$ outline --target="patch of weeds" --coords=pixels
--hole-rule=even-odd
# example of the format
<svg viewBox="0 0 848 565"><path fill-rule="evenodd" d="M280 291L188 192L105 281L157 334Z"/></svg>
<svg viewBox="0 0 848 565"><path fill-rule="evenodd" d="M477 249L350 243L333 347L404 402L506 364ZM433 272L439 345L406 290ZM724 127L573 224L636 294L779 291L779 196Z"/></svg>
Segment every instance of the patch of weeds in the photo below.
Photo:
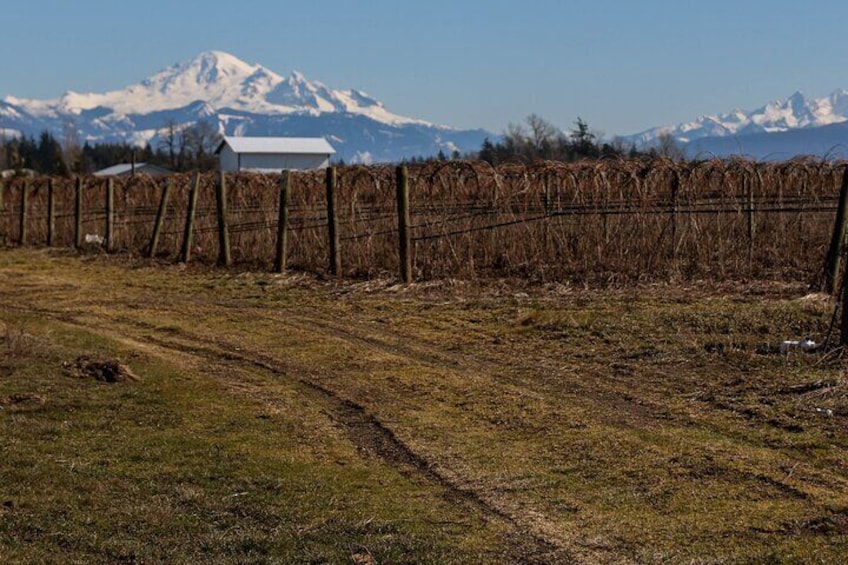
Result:
<svg viewBox="0 0 848 565"><path fill-rule="evenodd" d="M43 338L35 335L20 327L13 326L0 322L0 348L6 356L17 358L23 358L34 355L41 351L49 343Z"/></svg>

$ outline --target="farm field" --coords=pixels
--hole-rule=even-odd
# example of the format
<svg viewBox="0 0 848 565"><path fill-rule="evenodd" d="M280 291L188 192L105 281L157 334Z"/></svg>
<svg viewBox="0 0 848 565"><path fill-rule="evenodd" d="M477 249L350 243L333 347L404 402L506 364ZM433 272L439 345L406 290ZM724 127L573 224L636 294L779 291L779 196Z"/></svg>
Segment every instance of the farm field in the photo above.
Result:
<svg viewBox="0 0 848 565"><path fill-rule="evenodd" d="M839 356L777 352L783 339L823 338L832 317L832 304L800 283L680 283L593 290L565 284L523 286L517 282L439 280L403 286L381 281L320 280L304 274L272 275L138 261L122 256L83 256L59 250L1 249L0 271L0 562L14 563L61 561L87 563L211 562L222 563L841 563L848 552L848 379ZM103 383L84 370L86 359L119 359L132 373L123 382Z"/></svg>

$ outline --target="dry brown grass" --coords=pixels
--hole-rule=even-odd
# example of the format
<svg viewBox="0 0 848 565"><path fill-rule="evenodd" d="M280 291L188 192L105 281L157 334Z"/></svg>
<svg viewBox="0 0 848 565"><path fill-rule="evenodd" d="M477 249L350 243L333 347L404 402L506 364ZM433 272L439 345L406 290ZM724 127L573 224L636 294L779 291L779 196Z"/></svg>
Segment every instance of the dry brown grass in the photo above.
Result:
<svg viewBox="0 0 848 565"><path fill-rule="evenodd" d="M0 354L6 357L16 358L34 354L44 347L44 343L42 339L20 327L10 326L0 321Z"/></svg>

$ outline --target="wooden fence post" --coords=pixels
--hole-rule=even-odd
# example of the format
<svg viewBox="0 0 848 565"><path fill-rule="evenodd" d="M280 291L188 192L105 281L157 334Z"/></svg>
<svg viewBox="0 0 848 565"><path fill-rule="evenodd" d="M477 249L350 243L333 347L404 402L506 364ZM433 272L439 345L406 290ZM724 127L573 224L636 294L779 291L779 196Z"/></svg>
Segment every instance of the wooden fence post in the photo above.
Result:
<svg viewBox="0 0 848 565"><path fill-rule="evenodd" d="M672 260L676 261L677 257L678 239L679 205L679 196L680 180L679 173L675 172L671 188L670 219L671 231L672 253Z"/></svg>
<svg viewBox="0 0 848 565"><path fill-rule="evenodd" d="M836 287L836 280L839 274L840 260L842 245L845 235L846 220L848 217L848 167L843 173L843 180L840 192L839 200L836 217L826 261L825 274L822 290L828 294L832 294ZM846 330L843 321L843 332Z"/></svg>
<svg viewBox="0 0 848 565"><path fill-rule="evenodd" d="M114 180L110 177L107 178L106 191L106 218L105 241L105 248L107 252L111 252L114 248Z"/></svg>
<svg viewBox="0 0 848 565"><path fill-rule="evenodd" d="M329 272L334 275L339 275L341 271L340 245L336 209L336 199L337 177L335 167L328 167L326 171L326 183L327 203L328 225L329 249Z"/></svg>
<svg viewBox="0 0 848 565"><path fill-rule="evenodd" d="M55 187L53 178L49 178L47 188L48 195L47 218L47 233L46 244L48 247L53 246L55 237Z"/></svg>
<svg viewBox="0 0 848 565"><path fill-rule="evenodd" d="M0 180L0 245L5 246L7 241L7 222L4 195L6 187L6 183Z"/></svg>
<svg viewBox="0 0 848 565"><path fill-rule="evenodd" d="M848 346L848 307L846 307L846 289L846 284L848 284L848 276L844 276L840 282L840 287L837 298L837 301L843 303L841 304L840 337L840 346Z"/></svg>
<svg viewBox="0 0 848 565"><path fill-rule="evenodd" d="M167 213L167 208L170 195L172 182L170 178L166 180L157 212L153 231L148 251L148 257L152 258L155 257L164 221L165 216Z"/></svg>
<svg viewBox="0 0 848 565"><path fill-rule="evenodd" d="M199 173L196 173L190 190L188 203L182 247L180 257L180 262L187 263L190 259L195 215L200 184L201 181Z"/></svg>
<svg viewBox="0 0 848 565"><path fill-rule="evenodd" d="M410 234L409 186L408 183L408 171L406 166L401 165L396 168L397 208L399 240L399 249L400 275L402 282L407 283L412 283L411 239Z"/></svg>
<svg viewBox="0 0 848 565"><path fill-rule="evenodd" d="M27 217L28 213L28 195L29 181L25 179L22 183L21 194L21 201L19 223L19 244L24 245L25 244L28 225Z"/></svg>
<svg viewBox="0 0 848 565"><path fill-rule="evenodd" d="M75 217L74 240L74 244L77 249L82 248L83 238L83 183L82 178L78 176L75 182Z"/></svg>
<svg viewBox="0 0 848 565"><path fill-rule="evenodd" d="M747 223L748 255L749 269L753 269L754 249L755 225L755 205L753 183L751 179L746 178L744 181L745 185L745 191L747 199L747 211L746 209Z"/></svg>
<svg viewBox="0 0 848 565"><path fill-rule="evenodd" d="M222 170L219 175L219 181L216 186L217 215L218 223L219 245L219 255L218 264L227 267L231 266L232 260L228 224L226 175Z"/></svg>
<svg viewBox="0 0 848 565"><path fill-rule="evenodd" d="M553 173L543 173L543 203L544 213L546 217L543 222L543 256L547 256L548 250L550 249L551 239L550 233L551 227L551 218L552 206L551 189Z"/></svg>
<svg viewBox="0 0 848 565"><path fill-rule="evenodd" d="M276 273L283 273L286 268L287 240L287 236L289 220L288 213L288 207L289 193L291 181L291 172L288 170L283 170L281 176L279 194L279 210L276 243L276 254L273 271Z"/></svg>

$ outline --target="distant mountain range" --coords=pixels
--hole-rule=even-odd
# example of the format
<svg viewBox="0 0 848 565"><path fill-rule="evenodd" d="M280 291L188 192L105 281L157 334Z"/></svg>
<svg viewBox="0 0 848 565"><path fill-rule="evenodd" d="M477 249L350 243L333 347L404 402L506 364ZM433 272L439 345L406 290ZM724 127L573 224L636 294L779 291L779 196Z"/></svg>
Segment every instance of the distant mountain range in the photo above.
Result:
<svg viewBox="0 0 848 565"><path fill-rule="evenodd" d="M286 78L260 65L252 65L221 51L208 51L191 60L171 66L142 81L121 90L102 93L67 92L57 99L44 101L7 97L0 101L0 136L37 135L46 129L63 141L69 133L85 143L120 142L157 147L169 124L181 126L206 121L221 134L257 136L325 136L337 150L337 156L348 162L385 162L420 156L478 150L486 137L496 140L500 136L481 129L461 130L391 113L380 101L358 90L334 90L295 71ZM807 98L799 92L752 111L737 110L676 125L656 127L623 139L641 148L656 146L662 133L672 136L691 157L744 155L761 160L783 160L804 154L834 158L848 158L848 90L839 90L824 98Z"/></svg>
<svg viewBox="0 0 848 565"><path fill-rule="evenodd" d="M260 65L251 65L227 53L210 50L189 61L169 67L142 81L123 89L100 94L67 92L57 99L44 101L7 97L0 102L0 136L37 135L46 129L62 140L70 130L83 142L126 142L139 145L150 143L155 147L169 124L189 125L205 119L222 134L257 136L324 136L336 147L338 157L350 162L395 161L405 158L479 149L485 137L497 137L484 130L461 130L395 114L386 109L381 102L359 90L334 90L295 71L285 78Z"/></svg>
<svg viewBox="0 0 848 565"><path fill-rule="evenodd" d="M753 111L734 110L728 113L714 116L703 116L693 121L671 126L656 127L625 138L640 148L656 146L660 135L668 134L684 147L688 156L699 157L743 155L760 160L784 160L800 155L811 155L830 158L848 158L848 90L838 90L823 98L808 98L798 92L785 99L773 101Z"/></svg>

